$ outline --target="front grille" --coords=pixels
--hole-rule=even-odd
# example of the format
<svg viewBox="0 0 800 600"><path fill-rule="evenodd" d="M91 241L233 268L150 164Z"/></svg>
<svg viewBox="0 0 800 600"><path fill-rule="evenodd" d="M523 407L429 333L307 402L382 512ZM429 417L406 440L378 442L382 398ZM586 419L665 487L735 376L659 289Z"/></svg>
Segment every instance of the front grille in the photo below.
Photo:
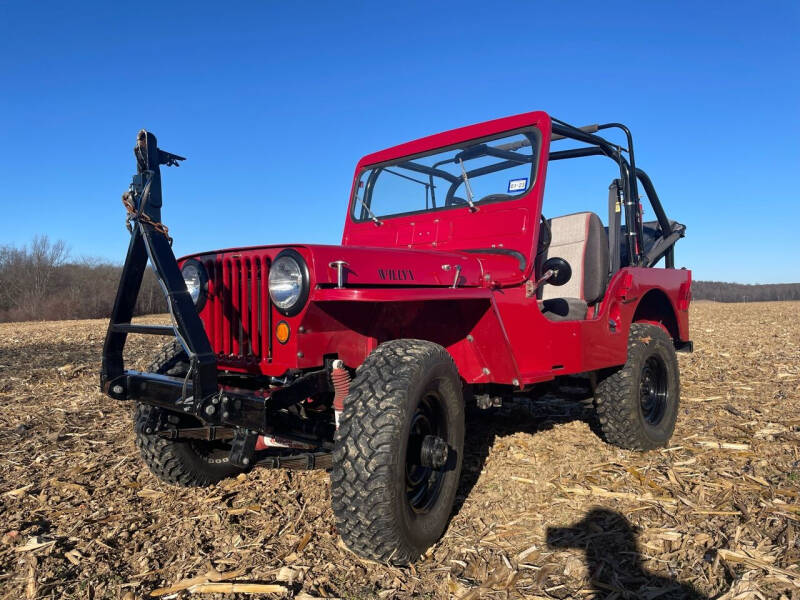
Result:
<svg viewBox="0 0 800 600"><path fill-rule="evenodd" d="M213 351L222 357L248 361L258 361L272 358L272 341L270 333L272 329L270 300L267 287L268 283L269 263L267 257L233 255L204 261L209 279L207 307L203 312L203 320Z"/></svg>

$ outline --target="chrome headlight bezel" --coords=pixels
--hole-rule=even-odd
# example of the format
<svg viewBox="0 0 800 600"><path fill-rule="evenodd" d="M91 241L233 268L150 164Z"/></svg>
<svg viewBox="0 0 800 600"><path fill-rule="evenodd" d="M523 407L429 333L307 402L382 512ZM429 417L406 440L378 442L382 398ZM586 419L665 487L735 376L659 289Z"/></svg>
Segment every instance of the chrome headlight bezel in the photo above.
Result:
<svg viewBox="0 0 800 600"><path fill-rule="evenodd" d="M201 262L195 259L188 259L183 264L181 268L181 274L188 291L194 303L198 313L203 309L208 295L208 275L205 268ZM187 271L194 270L196 275L196 283L192 283L195 277L187 278ZM195 299L193 290L197 289L197 296Z"/></svg>
<svg viewBox="0 0 800 600"><path fill-rule="evenodd" d="M309 272L307 263L300 253L293 249L285 249L280 252L271 263L269 273L268 288L271 301L276 310L283 315L288 316L295 316L304 308L307 302L309 294ZM289 260L296 264L300 276L299 289L294 300L288 305L283 301L280 305L273 293L273 273L276 273L275 265L284 260Z"/></svg>

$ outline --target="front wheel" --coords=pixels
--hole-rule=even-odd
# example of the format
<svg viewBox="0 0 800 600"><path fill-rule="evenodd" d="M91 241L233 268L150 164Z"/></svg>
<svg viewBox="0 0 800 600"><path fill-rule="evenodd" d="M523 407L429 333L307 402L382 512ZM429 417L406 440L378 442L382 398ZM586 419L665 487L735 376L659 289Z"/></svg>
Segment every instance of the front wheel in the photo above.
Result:
<svg viewBox="0 0 800 600"><path fill-rule="evenodd" d="M461 470L464 436L464 406L460 378L451 357L443 347L428 341L406 339L382 343L359 368L346 400L336 435L331 476L332 502L337 528L345 544L356 553L369 559L396 564L406 564L416 559L441 536L449 520Z"/></svg>
<svg viewBox="0 0 800 600"><path fill-rule="evenodd" d="M167 439L145 430L151 411L156 409L143 404L138 404L134 416L134 428L137 446L143 459L153 474L166 483L186 487L202 487L216 483L225 478L235 476L245 470L229 463L230 444L223 441L181 440ZM188 358L180 345L175 341L165 345L148 370L156 373L184 377L188 369ZM200 426L199 421L192 426Z"/></svg>
<svg viewBox="0 0 800 600"><path fill-rule="evenodd" d="M600 427L607 441L622 448L638 450L648 450L667 445L673 433L678 413L680 392L679 368L673 341L662 328L652 324L634 323L630 327L627 361L625 365L602 378L595 389L595 402Z"/></svg>

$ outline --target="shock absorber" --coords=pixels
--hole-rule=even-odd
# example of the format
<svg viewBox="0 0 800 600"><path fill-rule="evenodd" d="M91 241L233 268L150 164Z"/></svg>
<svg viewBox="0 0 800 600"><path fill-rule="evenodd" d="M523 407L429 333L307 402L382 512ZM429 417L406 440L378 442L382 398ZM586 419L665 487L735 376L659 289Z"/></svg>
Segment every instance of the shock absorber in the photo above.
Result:
<svg viewBox="0 0 800 600"><path fill-rule="evenodd" d="M343 361L337 359L332 362L331 378L334 389L334 397L333 404L336 428L338 429L341 414L344 408L344 401L349 393L349 388L351 379L348 371L344 366Z"/></svg>

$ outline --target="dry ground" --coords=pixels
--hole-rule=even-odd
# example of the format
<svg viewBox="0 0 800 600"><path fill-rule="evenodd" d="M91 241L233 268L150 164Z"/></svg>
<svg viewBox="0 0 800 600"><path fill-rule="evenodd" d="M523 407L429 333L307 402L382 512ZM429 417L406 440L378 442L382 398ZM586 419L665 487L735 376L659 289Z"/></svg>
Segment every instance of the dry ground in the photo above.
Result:
<svg viewBox="0 0 800 600"><path fill-rule="evenodd" d="M590 410L555 398L530 408L521 403L488 421L470 422L464 479L459 504L444 538L415 568L392 568L363 561L339 547L330 506L327 473L259 470L208 489L178 489L159 483L143 466L134 447L129 408L99 394L96 375L106 322L88 321L0 324L0 598L144 598L156 589L208 572L210 562L220 572L243 570L235 581L279 584L298 597L391 598L421 597L494 598L800 598L800 323L800 303L717 304L698 301L691 311L696 353L682 356L683 403L672 447L642 455L607 446L593 432ZM158 341L135 335L129 353L141 365Z"/></svg>

